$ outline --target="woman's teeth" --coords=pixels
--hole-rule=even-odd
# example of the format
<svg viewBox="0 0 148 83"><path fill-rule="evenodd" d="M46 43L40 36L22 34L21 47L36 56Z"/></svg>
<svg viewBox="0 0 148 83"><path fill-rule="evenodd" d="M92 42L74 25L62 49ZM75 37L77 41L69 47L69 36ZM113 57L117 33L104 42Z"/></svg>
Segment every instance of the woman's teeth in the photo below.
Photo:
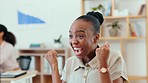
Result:
<svg viewBox="0 0 148 83"><path fill-rule="evenodd" d="M82 49L83 48L74 48L74 51L77 53L81 53Z"/></svg>
<svg viewBox="0 0 148 83"><path fill-rule="evenodd" d="M74 48L74 50L78 50L82 48Z"/></svg>

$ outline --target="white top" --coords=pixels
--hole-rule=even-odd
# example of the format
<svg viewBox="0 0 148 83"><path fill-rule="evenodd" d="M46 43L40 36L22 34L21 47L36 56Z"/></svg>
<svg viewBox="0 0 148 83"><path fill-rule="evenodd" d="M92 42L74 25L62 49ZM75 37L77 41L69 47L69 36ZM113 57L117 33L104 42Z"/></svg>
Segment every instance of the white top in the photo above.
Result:
<svg viewBox="0 0 148 83"><path fill-rule="evenodd" d="M100 83L100 79L99 75L100 76L98 68L97 59L95 56L87 65L84 65L82 62L82 61L75 56L72 56L72 57L66 60L65 66L63 70L61 79L66 82L69 83ZM125 63L122 57L120 52L114 51L110 51L110 55L108 60L108 64L110 75L112 81L120 77L120 76L123 77L126 81L128 83L128 80L126 67Z"/></svg>
<svg viewBox="0 0 148 83"><path fill-rule="evenodd" d="M15 58L16 54L14 47L9 43L4 41L4 43L3 41L1 45L0 46L0 71L13 69L18 68L19 68L19 66L16 60L16 56Z"/></svg>

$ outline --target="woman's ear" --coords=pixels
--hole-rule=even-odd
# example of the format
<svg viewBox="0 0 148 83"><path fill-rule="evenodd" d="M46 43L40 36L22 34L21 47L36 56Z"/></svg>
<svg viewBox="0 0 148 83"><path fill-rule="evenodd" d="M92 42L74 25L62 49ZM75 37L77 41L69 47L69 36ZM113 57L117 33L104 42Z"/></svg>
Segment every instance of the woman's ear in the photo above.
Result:
<svg viewBox="0 0 148 83"><path fill-rule="evenodd" d="M100 34L96 34L93 40L95 42L93 43L98 43L100 36Z"/></svg>

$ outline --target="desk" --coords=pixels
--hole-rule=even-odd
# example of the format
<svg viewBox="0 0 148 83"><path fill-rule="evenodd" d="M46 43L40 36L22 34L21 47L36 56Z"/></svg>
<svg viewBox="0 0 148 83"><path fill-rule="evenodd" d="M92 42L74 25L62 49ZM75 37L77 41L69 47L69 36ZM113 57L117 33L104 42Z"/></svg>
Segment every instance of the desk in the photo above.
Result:
<svg viewBox="0 0 148 83"><path fill-rule="evenodd" d="M34 71L28 71L27 74L25 74L21 76L14 78L0 78L0 82L3 83L32 83L32 78L36 76L36 72Z"/></svg>

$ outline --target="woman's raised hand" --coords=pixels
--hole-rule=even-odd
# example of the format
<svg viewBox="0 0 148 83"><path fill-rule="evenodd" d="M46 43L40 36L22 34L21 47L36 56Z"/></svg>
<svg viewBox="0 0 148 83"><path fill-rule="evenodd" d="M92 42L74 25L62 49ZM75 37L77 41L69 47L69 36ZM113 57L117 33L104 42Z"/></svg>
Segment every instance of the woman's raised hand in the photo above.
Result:
<svg viewBox="0 0 148 83"><path fill-rule="evenodd" d="M108 42L107 41L104 45L99 48L96 49L96 54L98 63L101 67L102 65L105 66L103 65L107 66L107 61L109 56L110 50L110 46Z"/></svg>
<svg viewBox="0 0 148 83"><path fill-rule="evenodd" d="M58 64L57 59L57 52L55 50L51 50L49 51L48 51L46 55L45 56L45 57L51 66L56 65Z"/></svg>

